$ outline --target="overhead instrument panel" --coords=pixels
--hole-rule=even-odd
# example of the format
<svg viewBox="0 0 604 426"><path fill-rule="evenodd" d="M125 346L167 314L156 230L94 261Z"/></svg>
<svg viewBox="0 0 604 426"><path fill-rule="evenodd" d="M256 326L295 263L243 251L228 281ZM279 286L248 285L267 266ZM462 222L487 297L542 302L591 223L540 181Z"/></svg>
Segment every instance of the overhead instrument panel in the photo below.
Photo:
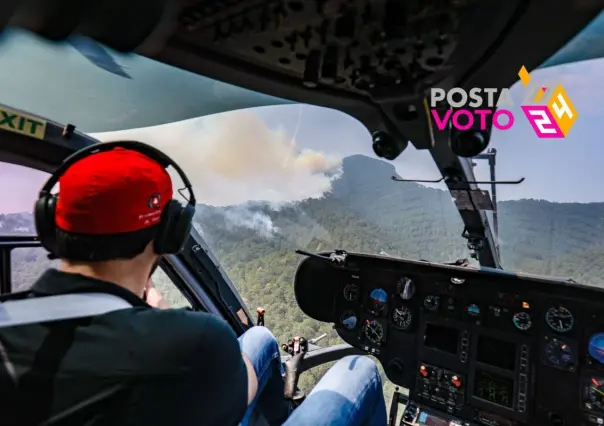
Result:
<svg viewBox="0 0 604 426"><path fill-rule="evenodd" d="M464 14L477 0L408 2L395 0L355 1L338 0L294 1L251 1L201 0L186 8L181 18L179 36L180 42L201 46L214 54L226 55L232 60L253 64L264 72L284 74L299 81L309 88L326 86L340 91L365 94L374 90L389 91L403 89L412 81L419 81L433 77L447 69L447 63L458 43Z"/></svg>
<svg viewBox="0 0 604 426"><path fill-rule="evenodd" d="M338 297L332 303L336 329L344 341L376 357L381 363L389 379L397 385L410 389L411 407L404 413L408 425L418 421L421 414L436 421L466 421L473 425L548 426L552 425L577 426L604 424L604 291L596 288L572 285L559 281L414 261L349 254L350 270L338 266L341 283L322 282L323 269L313 277L311 264L322 260L309 259L301 265L299 272L307 276L309 286L321 294L325 287L337 285Z"/></svg>

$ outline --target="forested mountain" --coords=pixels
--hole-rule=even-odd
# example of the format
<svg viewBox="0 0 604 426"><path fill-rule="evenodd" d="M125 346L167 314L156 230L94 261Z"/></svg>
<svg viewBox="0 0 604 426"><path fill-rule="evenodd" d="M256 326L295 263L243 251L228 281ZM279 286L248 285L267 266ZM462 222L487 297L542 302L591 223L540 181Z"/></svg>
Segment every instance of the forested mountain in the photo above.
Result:
<svg viewBox="0 0 604 426"><path fill-rule="evenodd" d="M196 216L197 225L252 310L259 305L266 309L266 323L281 342L296 334L312 338L324 332L330 334L324 344L332 344L339 341L330 326L308 319L297 307L293 293L292 280L300 259L292 251L297 248L315 251L338 248L369 253L385 252L389 255L438 261L449 261L469 256L465 241L461 236L463 224L448 192L424 187L417 184L391 181L394 167L385 162L362 156L344 158L341 176L334 181L331 192L324 197L278 207L257 203L221 208L199 205ZM604 285L604 203L578 204L560 204L539 200L521 200L499 202L499 216L502 258L506 268L536 273L572 277L577 281L595 285ZM17 282L30 282L46 265L42 250L18 249L13 260L13 275ZM34 229L30 214L0 215L0 234L29 234ZM302 377L302 385L309 390L326 368L321 368Z"/></svg>

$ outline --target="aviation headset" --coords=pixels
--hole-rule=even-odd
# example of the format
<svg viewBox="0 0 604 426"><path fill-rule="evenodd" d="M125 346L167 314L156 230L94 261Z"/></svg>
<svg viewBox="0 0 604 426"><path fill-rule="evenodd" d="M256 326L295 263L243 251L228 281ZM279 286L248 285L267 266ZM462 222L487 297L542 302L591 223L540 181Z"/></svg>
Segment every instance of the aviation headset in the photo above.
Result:
<svg viewBox="0 0 604 426"><path fill-rule="evenodd" d="M34 218L41 245L48 250L51 254L56 255L57 249L56 233L57 229L55 218L57 195L52 194L51 191L69 167L82 159L95 154L112 150L116 148L122 148L135 151L144 155L155 161L165 168L172 166L181 178L189 194L188 204L184 205L173 199L168 202L163 211L154 242L154 249L157 254L176 254L182 250L189 235L195 210L196 201L192 186L184 171L169 157L159 150L145 143L134 141L118 141L91 145L80 150L67 157L45 183L40 192L34 208Z"/></svg>

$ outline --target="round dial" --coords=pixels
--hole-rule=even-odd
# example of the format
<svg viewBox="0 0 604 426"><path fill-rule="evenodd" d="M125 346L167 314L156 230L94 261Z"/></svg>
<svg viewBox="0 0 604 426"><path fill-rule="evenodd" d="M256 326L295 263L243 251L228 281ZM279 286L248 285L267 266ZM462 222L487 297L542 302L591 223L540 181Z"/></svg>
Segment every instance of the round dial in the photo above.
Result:
<svg viewBox="0 0 604 426"><path fill-rule="evenodd" d="M429 295L424 298L424 306L427 310L432 311L437 311L440 305L440 297L438 296L433 295Z"/></svg>
<svg viewBox="0 0 604 426"><path fill-rule="evenodd" d="M342 326L348 330L351 330L355 328L357 323L357 318L354 312L349 310L350 311L346 311L341 315L341 319L340 319Z"/></svg>
<svg viewBox="0 0 604 426"><path fill-rule="evenodd" d="M358 294L358 287L356 284L348 283L350 284L346 284L343 290L344 299L350 302L357 300Z"/></svg>
<svg viewBox="0 0 604 426"><path fill-rule="evenodd" d="M531 327L532 323L530 315L526 312L518 312L513 315L513 323L515 327L519 330L523 331L527 331Z"/></svg>
<svg viewBox="0 0 604 426"><path fill-rule="evenodd" d="M544 352L545 356L550 363L554 366L559 367L563 369L567 369L575 364L575 355L572 350L570 346L566 343L558 339L553 339L549 341L545 347Z"/></svg>
<svg viewBox="0 0 604 426"><path fill-rule="evenodd" d="M384 330L382 325L378 321L374 320L366 320L364 328L364 334L367 339L372 343L379 344L382 340L384 336Z"/></svg>
<svg viewBox="0 0 604 426"><path fill-rule="evenodd" d="M392 314L392 320L395 327L402 330L406 330L410 327L412 320L412 313L410 309L406 306L403 306L393 309Z"/></svg>
<svg viewBox="0 0 604 426"><path fill-rule="evenodd" d="M592 377L588 379L587 378L584 387L583 403L584 407L590 410L597 411L604 411L604 377Z"/></svg>
<svg viewBox="0 0 604 426"><path fill-rule="evenodd" d="M388 295L384 289L380 288L377 288L372 290L369 296L369 310L373 313L377 315L381 313L385 308L388 299Z"/></svg>
<svg viewBox="0 0 604 426"><path fill-rule="evenodd" d="M547 323L549 327L555 331L560 333L564 333L570 331L573 327L574 323L574 319L572 314L569 310L561 306L549 308L546 314L545 318Z"/></svg>
<svg viewBox="0 0 604 426"><path fill-rule="evenodd" d="M415 293L415 284L410 278L406 277L402 277L398 282L398 286L400 287L400 297L404 300L408 300L412 298Z"/></svg>

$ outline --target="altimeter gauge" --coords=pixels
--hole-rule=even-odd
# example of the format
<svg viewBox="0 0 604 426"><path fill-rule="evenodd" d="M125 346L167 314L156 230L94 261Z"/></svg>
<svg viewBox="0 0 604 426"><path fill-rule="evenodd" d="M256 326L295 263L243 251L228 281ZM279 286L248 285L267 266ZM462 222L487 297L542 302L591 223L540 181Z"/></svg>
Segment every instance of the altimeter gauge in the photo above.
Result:
<svg viewBox="0 0 604 426"><path fill-rule="evenodd" d="M393 325L397 328L401 330L407 330L411 326L412 320L412 313L410 309L406 306L403 306L392 309L392 317Z"/></svg>

